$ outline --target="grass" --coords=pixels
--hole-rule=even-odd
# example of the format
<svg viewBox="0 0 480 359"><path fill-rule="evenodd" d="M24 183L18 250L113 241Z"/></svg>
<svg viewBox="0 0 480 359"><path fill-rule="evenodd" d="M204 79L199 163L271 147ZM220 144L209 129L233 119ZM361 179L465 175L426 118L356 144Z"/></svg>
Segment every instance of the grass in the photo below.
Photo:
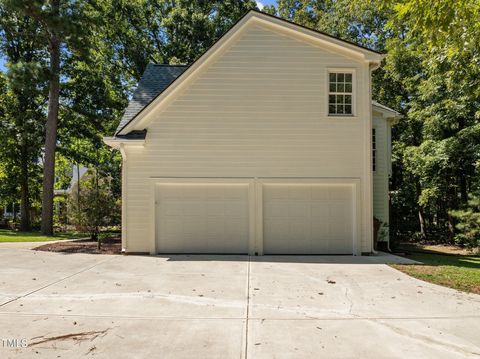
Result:
<svg viewBox="0 0 480 359"><path fill-rule="evenodd" d="M391 266L415 278L436 284L472 293L480 294L480 255L464 253L460 254L452 254L451 247L447 248L440 246L430 246L426 247L418 245L409 245L402 248L410 253L405 257L420 262L424 264L400 265L393 265Z"/></svg>
<svg viewBox="0 0 480 359"><path fill-rule="evenodd" d="M0 229L0 242L39 242L59 240L66 239L72 239L88 237L89 236L83 233L73 232L57 233L53 236L45 236L38 232L33 231L31 232L21 232L10 230L6 230Z"/></svg>

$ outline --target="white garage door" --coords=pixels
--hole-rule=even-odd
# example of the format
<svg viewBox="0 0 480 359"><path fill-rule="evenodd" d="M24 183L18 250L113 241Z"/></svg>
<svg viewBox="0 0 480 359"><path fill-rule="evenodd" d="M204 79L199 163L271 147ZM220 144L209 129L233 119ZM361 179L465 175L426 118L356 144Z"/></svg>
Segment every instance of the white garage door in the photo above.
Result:
<svg viewBox="0 0 480 359"><path fill-rule="evenodd" d="M354 187L348 184L302 184L267 184L263 185L264 247L264 254L353 254L354 224Z"/></svg>
<svg viewBox="0 0 480 359"><path fill-rule="evenodd" d="M248 184L194 184L189 183L185 184L157 184L156 237L156 247L158 253L248 253L249 220L248 191Z"/></svg>

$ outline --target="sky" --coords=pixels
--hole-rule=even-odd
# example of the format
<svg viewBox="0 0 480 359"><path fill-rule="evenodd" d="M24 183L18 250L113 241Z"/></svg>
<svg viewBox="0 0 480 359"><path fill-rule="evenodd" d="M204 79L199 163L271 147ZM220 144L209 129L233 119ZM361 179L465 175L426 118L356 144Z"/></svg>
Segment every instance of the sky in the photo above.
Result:
<svg viewBox="0 0 480 359"><path fill-rule="evenodd" d="M260 10L266 5L276 5L276 0L259 0L261 1L256 1L257 5L257 6Z"/></svg>

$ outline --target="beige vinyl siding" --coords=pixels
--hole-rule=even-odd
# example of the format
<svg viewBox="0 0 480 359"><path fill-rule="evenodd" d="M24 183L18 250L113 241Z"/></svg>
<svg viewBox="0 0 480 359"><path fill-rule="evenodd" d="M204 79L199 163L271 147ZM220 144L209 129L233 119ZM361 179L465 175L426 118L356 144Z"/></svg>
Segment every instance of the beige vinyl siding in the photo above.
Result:
<svg viewBox="0 0 480 359"><path fill-rule="evenodd" d="M368 117L370 103L363 79L370 77L367 65L257 25L248 26L239 38L162 111L155 114L154 120L150 123L145 146L127 148L127 241L130 251L148 251L151 247L149 227L150 216L149 212L152 195L150 184L152 177L241 177L360 178L362 191L371 191L364 187L365 179L365 143L371 140L365 138L366 126L370 126ZM327 71L330 67L356 70L357 83L354 95L358 117L347 118L327 117L326 92ZM362 234L362 251L370 251L370 244ZM369 222L363 219L362 232Z"/></svg>
<svg viewBox="0 0 480 359"><path fill-rule="evenodd" d="M389 206L388 199L389 169L391 164L388 140L389 142L389 136L390 126L387 121L374 113L373 118L373 126L376 131L376 170L373 174L373 208L374 216L383 222L388 226L389 220ZM384 238L379 238L382 240L389 240L386 236L389 233L384 231Z"/></svg>

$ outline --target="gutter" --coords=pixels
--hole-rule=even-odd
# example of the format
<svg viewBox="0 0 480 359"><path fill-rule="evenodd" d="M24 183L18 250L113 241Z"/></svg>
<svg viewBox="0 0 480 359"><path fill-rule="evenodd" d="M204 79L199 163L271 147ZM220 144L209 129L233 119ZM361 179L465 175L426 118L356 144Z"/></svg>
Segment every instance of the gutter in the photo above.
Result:
<svg viewBox="0 0 480 359"><path fill-rule="evenodd" d="M109 146L115 149L120 150L120 149L122 145L127 145L144 146L146 141L144 140L146 139L128 139L116 137L103 137L103 142Z"/></svg>

